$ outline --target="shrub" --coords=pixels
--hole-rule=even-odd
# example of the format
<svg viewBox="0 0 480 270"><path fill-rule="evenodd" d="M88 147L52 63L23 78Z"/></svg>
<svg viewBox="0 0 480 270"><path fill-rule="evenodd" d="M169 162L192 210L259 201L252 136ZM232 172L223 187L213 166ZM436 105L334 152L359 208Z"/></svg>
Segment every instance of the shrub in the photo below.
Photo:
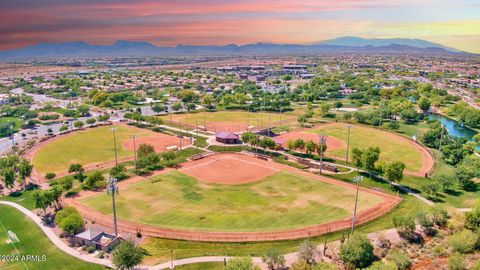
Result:
<svg viewBox="0 0 480 270"><path fill-rule="evenodd" d="M476 231L480 230L480 199L476 204L471 211L465 213L465 227L474 231Z"/></svg>
<svg viewBox="0 0 480 270"><path fill-rule="evenodd" d="M437 232L435 228L434 229L434 224L433 220L432 215L430 215L426 212L422 212L417 215L417 220L418 224L422 226L424 231L426 235L430 236L434 236Z"/></svg>
<svg viewBox="0 0 480 270"><path fill-rule="evenodd" d="M340 259L348 265L357 268L363 268L367 267L375 260L375 256L373 252L373 246L365 235L357 234L353 234L347 242L342 245L340 249Z"/></svg>
<svg viewBox="0 0 480 270"><path fill-rule="evenodd" d="M50 173L46 173L45 178L45 179L49 181L55 179L56 175L55 173L49 172Z"/></svg>
<svg viewBox="0 0 480 270"><path fill-rule="evenodd" d="M298 257L302 260L311 265L315 263L316 252L316 248L312 243L307 240L305 241L304 241L298 252Z"/></svg>
<svg viewBox="0 0 480 270"><path fill-rule="evenodd" d="M56 213L55 219L54 221L57 225L62 222L63 219L72 214L79 214L77 210L73 207L66 207Z"/></svg>
<svg viewBox="0 0 480 270"><path fill-rule="evenodd" d="M325 262L321 262L317 264L311 269L314 270L338 270L339 268L339 267L333 264Z"/></svg>
<svg viewBox="0 0 480 270"><path fill-rule="evenodd" d="M266 264L267 264L268 269L279 269L284 267L285 265L285 258L278 250L271 248L269 248L262 257L262 261Z"/></svg>
<svg viewBox="0 0 480 270"><path fill-rule="evenodd" d="M397 268L394 263L388 262L376 261L369 267L363 269L370 270L397 270Z"/></svg>
<svg viewBox="0 0 480 270"><path fill-rule="evenodd" d="M122 164L119 164L111 168L109 173L111 177L115 178L120 181L125 179L128 178L128 175L126 171L126 167Z"/></svg>
<svg viewBox="0 0 480 270"><path fill-rule="evenodd" d="M225 270L255 270L259 269L258 267L254 266L252 258L248 257L235 257L237 258L233 258L228 261L225 267Z"/></svg>
<svg viewBox="0 0 480 270"><path fill-rule="evenodd" d="M395 216L393 219L393 224L396 229L401 237L408 239L412 239L414 235L416 227L414 219L412 217L404 216Z"/></svg>
<svg viewBox="0 0 480 270"><path fill-rule="evenodd" d="M430 211L431 218L434 224L440 227L444 227L447 224L449 217L448 211L442 206L440 205L435 205Z"/></svg>
<svg viewBox="0 0 480 270"><path fill-rule="evenodd" d="M449 258L448 263L449 270L465 270L467 269L465 260L461 254L455 253Z"/></svg>
<svg viewBox="0 0 480 270"><path fill-rule="evenodd" d="M446 250L445 249L442 245L436 245L432 250L434 255L437 257L439 257L446 256L447 254Z"/></svg>
<svg viewBox="0 0 480 270"><path fill-rule="evenodd" d="M91 253L92 253L96 250L95 246L89 246L86 248L86 252Z"/></svg>
<svg viewBox="0 0 480 270"><path fill-rule="evenodd" d="M465 229L452 235L449 239L449 244L453 250L453 251L458 252L463 254L470 253L474 250L477 244L478 240L478 235L475 233L469 230Z"/></svg>
<svg viewBox="0 0 480 270"><path fill-rule="evenodd" d="M100 171L96 171L89 175L83 183L82 187L87 190L92 190L92 189L105 187L106 183L105 181L105 177L103 175Z"/></svg>
<svg viewBox="0 0 480 270"><path fill-rule="evenodd" d="M411 264L410 258L409 258L408 254L400 250L395 249L391 249L393 250L390 250L387 256L387 260L391 261L391 262L395 263L396 266L398 270L404 270L409 268Z"/></svg>

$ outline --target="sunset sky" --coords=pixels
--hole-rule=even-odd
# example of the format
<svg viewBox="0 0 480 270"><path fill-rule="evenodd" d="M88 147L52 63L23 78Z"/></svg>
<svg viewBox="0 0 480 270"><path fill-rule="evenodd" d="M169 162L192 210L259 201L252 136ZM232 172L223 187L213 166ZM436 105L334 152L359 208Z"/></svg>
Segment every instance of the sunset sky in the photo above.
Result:
<svg viewBox="0 0 480 270"><path fill-rule="evenodd" d="M440 43L444 45L467 51L480 53L480 0L205 0L156 0L0 0L0 50L10 49L43 42L84 41L95 44L108 44L118 40L132 40L147 41L157 45L171 46L180 44L199 45L207 45L242 44L260 42L285 43L311 43L342 36L350 36L386 38L393 37L418 38Z"/></svg>

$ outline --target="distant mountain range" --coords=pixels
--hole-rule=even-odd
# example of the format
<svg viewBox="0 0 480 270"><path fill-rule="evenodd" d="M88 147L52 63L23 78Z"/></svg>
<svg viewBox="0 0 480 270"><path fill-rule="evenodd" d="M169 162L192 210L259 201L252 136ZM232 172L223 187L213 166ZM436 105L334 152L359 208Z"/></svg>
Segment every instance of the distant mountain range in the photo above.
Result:
<svg viewBox="0 0 480 270"><path fill-rule="evenodd" d="M233 44L222 46L215 45L211 46L200 46L180 45L173 47L159 47L147 42L131 41L120 40L110 45L94 45L84 42L42 43L12 50L0 51L0 60L8 60L32 58L76 57L95 56L144 56L189 55L262 55L285 54L308 54L331 53L407 53L430 54L469 54L434 43L418 39L404 39L400 38L386 39L366 39L355 37L342 37L313 44L283 44L261 43L249 44L240 46Z"/></svg>

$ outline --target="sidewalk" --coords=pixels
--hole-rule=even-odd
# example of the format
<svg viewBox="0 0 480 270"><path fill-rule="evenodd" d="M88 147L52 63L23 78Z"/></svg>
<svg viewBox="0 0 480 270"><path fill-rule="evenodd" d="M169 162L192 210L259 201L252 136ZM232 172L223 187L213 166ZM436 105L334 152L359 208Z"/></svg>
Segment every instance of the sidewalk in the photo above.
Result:
<svg viewBox="0 0 480 270"><path fill-rule="evenodd" d="M39 217L27 209L20 205L12 202L0 201L0 205L6 205L14 208L18 210L24 214L34 222L35 222L37 226L41 229L54 245L62 251L70 255L86 262L102 265L112 268L114 267L111 261L105 259L95 258L88 255L82 253L72 248L67 245L54 233L52 229L44 225Z"/></svg>

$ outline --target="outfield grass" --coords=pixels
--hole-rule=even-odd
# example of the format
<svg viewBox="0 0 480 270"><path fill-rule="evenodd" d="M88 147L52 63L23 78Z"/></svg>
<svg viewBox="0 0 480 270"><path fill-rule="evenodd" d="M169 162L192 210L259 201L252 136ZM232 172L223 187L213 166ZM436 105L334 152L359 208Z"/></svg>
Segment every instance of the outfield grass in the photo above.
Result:
<svg viewBox="0 0 480 270"><path fill-rule="evenodd" d="M381 148L380 160L385 162L400 161L405 163L407 170L416 171L421 168L423 161L422 153L412 145L407 142L396 139L395 135L379 131L374 129L357 125L351 129L349 153L350 157L352 149L356 147L359 148L375 147L377 146ZM316 133L331 136L343 141L346 146L348 131L344 123L334 123L323 126L321 125L308 132ZM341 148L332 150L327 150L327 154L340 158L345 158L345 148Z"/></svg>
<svg viewBox="0 0 480 270"><path fill-rule="evenodd" d="M275 174L266 178L262 181L240 185L223 185L202 183L191 177L178 172L174 172L154 177L149 181L145 181L133 184L122 190L117 198L117 215L123 219L168 228L191 229L207 231L266 231L295 228L319 224L349 217L353 212L354 190L283 172ZM111 202L109 196L103 193L82 199L80 202L105 214L111 214ZM369 208L380 202L382 198L361 193L359 197L360 210Z"/></svg>
<svg viewBox="0 0 480 270"><path fill-rule="evenodd" d="M42 174L50 172L61 172L67 170L70 164L75 163L86 164L110 161L115 159L114 151L113 136L110 126L104 126L75 132L71 134L61 137L47 144L36 153L32 162L36 170ZM131 156L132 152L123 147L123 143L133 134L142 135L153 134L149 131L144 132L125 126L116 126L116 140L118 156L119 158Z"/></svg>
<svg viewBox="0 0 480 270"><path fill-rule="evenodd" d="M172 250L174 259L179 259L200 256L262 256L268 249L273 248L283 253L296 252L305 239L265 242L243 243L220 243L198 242L176 240L157 238L149 238L140 245L152 255L145 258L144 263L147 265L152 265L164 262L170 260L170 253ZM404 201L396 207L393 211L375 220L357 227L357 232L368 233L393 228L392 218L396 216L410 216L414 217L420 212L428 208L428 206L422 203L415 198L410 196L406 196ZM342 232L336 232L325 235L310 238L309 241L317 245L322 244L326 239L330 242L340 239Z"/></svg>
<svg viewBox="0 0 480 270"><path fill-rule="evenodd" d="M46 261L34 262L10 262L0 261L0 269L25 269L36 270L49 269L71 269L86 270L105 269L104 267L83 262L57 249L34 223L20 212L15 209L8 206L0 205L0 255L14 255L18 254L23 255L46 255ZM6 231L11 231L15 233L20 241L14 246L7 242L8 236Z"/></svg>
<svg viewBox="0 0 480 270"><path fill-rule="evenodd" d="M171 118L174 122L179 122L186 123L190 125L205 125L217 123L221 123L238 125L240 124L244 125L248 124L254 126L261 122L261 126L266 126L270 123L277 122L291 121L296 119L296 116L278 113L256 112L257 113L242 111L220 111L216 112L207 112L189 113L173 114L160 117L168 122Z"/></svg>

